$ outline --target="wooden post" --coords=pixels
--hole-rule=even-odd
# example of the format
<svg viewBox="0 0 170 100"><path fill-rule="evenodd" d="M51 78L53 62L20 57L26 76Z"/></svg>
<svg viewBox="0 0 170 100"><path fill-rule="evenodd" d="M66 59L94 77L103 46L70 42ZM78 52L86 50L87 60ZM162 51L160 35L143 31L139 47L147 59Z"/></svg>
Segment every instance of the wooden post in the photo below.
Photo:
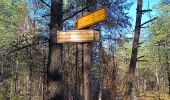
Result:
<svg viewBox="0 0 170 100"><path fill-rule="evenodd" d="M92 60L91 62L92 58L91 59L92 55L92 44L90 43L84 43L83 48L84 49L83 52L84 60L83 58L84 71L83 75L84 73L84 100L91 100L91 74Z"/></svg>
<svg viewBox="0 0 170 100"><path fill-rule="evenodd" d="M83 58L84 71L83 69L84 73L83 71L84 81L84 100L91 100L92 99L91 90L91 74L92 60L92 43L84 43L83 46L83 52L84 60ZM86 0L88 4L89 3L93 1L92 0Z"/></svg>
<svg viewBox="0 0 170 100"><path fill-rule="evenodd" d="M75 85L76 89L75 87L76 91L74 92L76 92L76 96L75 96L78 100L79 98L78 92L79 94L78 89L78 52L79 48L78 47L78 43L76 43L76 60L75 58L76 66L76 81Z"/></svg>

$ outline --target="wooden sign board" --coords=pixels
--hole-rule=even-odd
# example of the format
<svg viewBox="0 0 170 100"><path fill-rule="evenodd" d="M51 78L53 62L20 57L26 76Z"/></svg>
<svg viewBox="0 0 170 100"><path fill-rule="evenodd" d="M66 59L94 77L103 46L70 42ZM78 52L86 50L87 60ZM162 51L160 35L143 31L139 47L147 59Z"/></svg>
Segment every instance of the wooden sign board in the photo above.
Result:
<svg viewBox="0 0 170 100"><path fill-rule="evenodd" d="M91 30L70 30L68 31L57 31L57 43L62 43L77 42L92 42L99 41L99 31Z"/></svg>
<svg viewBox="0 0 170 100"><path fill-rule="evenodd" d="M80 29L81 29L94 25L99 23L107 19L107 8L105 7L103 7L99 9L86 15L81 17L77 19L77 27L75 28Z"/></svg>

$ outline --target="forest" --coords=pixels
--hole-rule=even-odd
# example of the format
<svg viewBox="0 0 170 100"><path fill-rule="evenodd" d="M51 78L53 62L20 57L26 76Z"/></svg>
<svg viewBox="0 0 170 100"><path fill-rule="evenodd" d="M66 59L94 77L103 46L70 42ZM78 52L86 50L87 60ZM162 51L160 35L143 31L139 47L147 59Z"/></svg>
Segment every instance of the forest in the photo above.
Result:
<svg viewBox="0 0 170 100"><path fill-rule="evenodd" d="M170 100L170 0L0 0L0 100Z"/></svg>

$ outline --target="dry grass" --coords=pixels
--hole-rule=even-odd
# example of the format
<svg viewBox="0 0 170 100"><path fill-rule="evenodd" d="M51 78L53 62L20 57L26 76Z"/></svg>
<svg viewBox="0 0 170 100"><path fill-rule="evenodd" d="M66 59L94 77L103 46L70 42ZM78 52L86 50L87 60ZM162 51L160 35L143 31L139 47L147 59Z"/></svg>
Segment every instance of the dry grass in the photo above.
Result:
<svg viewBox="0 0 170 100"><path fill-rule="evenodd" d="M148 92L144 94L139 96L137 100L158 100L158 96L156 92ZM160 100L170 100L170 95L162 93L160 93Z"/></svg>

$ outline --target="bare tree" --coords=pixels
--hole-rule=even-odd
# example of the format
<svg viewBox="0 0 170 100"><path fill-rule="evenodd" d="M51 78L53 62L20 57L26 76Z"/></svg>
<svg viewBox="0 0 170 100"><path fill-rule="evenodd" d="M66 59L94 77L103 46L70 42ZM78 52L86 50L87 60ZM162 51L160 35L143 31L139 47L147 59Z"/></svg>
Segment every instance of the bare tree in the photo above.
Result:
<svg viewBox="0 0 170 100"><path fill-rule="evenodd" d="M137 58L139 44L139 40L141 27L142 9L142 4L143 0L138 0L137 5L136 20L135 31L134 38L132 46L132 50L130 62L128 74L129 76L127 86L126 95L125 93L126 97L124 97L128 100L132 99L131 98L133 86L134 86L133 81L134 79L136 66Z"/></svg>

